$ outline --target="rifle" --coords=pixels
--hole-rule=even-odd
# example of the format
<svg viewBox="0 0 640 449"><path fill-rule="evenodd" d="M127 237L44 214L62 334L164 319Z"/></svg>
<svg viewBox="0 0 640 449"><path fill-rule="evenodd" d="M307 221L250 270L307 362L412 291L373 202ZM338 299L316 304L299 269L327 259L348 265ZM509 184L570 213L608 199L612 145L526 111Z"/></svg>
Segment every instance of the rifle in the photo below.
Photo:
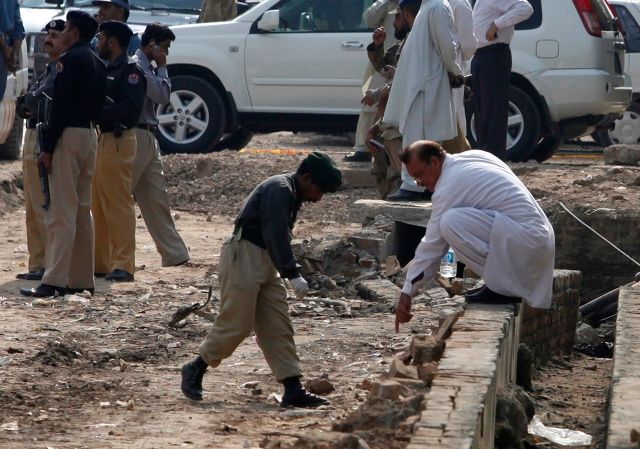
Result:
<svg viewBox="0 0 640 449"><path fill-rule="evenodd" d="M38 164L38 168L41 190L44 196L45 201L42 206L45 210L49 209L51 203L48 173L46 167L40 161ZM44 145L44 130L49 118L49 103L52 99L46 93L42 92L40 94L46 97L45 102L44 121L37 124L36 129L37 139L39 147L39 153L42 153Z"/></svg>

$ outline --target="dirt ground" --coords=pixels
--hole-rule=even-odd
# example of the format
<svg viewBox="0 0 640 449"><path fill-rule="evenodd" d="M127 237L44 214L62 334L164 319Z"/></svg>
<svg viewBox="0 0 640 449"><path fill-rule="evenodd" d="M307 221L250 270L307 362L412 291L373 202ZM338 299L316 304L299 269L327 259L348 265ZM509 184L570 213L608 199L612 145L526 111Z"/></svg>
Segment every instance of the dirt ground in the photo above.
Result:
<svg viewBox="0 0 640 449"><path fill-rule="evenodd" d="M17 422L17 430L0 430L0 447L7 448L253 448L276 436L294 437L315 430L328 430L358 408L367 395L356 386L387 371L391 354L409 343L411 332L428 325L426 308L417 306L416 323L395 334L393 317L387 313L363 312L345 318L335 309L317 304L303 304L293 318L298 348L306 377L327 375L337 390L328 395L332 406L313 411L281 411L270 393L281 393L281 386L274 381L255 341L249 337L234 355L204 377L205 399L200 403L192 403L179 393L180 365L193 357L210 324L201 318L189 318L189 326L172 330L165 325L178 307L204 300L209 285L217 289L217 267L220 245L231 232L233 219L246 195L259 181L271 174L294 170L302 156L299 152L322 148L338 158L349 149L342 137L294 136L286 134L254 139L246 152L190 156L165 156L165 166L177 227L191 251L191 262L181 267L164 268L141 218L137 222L136 282L114 285L98 279L94 298L35 303L19 295L18 288L37 284L15 280L15 275L26 270L27 251L23 212L19 206L20 192L5 192L10 199L0 204L0 381L0 424ZM587 356L577 356L573 370L553 365L538 373L535 398L540 411L549 411L553 425L601 433L603 420L611 361L585 360ZM587 168L574 160L565 164L524 165L517 169L538 198L584 191L587 197L600 183L604 203L639 200L638 171L612 173L610 167ZM348 220L348 209L355 199L376 197L375 189L344 190L317 204L305 205L295 230L297 239L341 234L360 227ZM372 449L390 447L386 440L373 436L369 442ZM242 388L245 382L259 381L257 389ZM355 291L346 291L346 300L357 300ZM592 175L586 186L573 182ZM593 181L600 173L609 177ZM570 381L580 375L581 383ZM280 154L266 153L275 148Z"/></svg>

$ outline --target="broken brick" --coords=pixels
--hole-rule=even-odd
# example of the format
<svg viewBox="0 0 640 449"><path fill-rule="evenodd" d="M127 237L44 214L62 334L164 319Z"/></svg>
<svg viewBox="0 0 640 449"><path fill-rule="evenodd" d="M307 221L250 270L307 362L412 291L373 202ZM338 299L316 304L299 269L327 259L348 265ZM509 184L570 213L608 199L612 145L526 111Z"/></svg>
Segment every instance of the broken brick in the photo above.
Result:
<svg viewBox="0 0 640 449"><path fill-rule="evenodd" d="M441 358L445 348L445 344L442 340L430 335L417 335L412 338L410 349L413 364L418 365L433 361L437 361Z"/></svg>
<svg viewBox="0 0 640 449"><path fill-rule="evenodd" d="M409 379L418 379L418 374L416 369L414 366L406 365L399 359L396 357L394 357L390 365L389 370L389 375L392 377L404 378Z"/></svg>

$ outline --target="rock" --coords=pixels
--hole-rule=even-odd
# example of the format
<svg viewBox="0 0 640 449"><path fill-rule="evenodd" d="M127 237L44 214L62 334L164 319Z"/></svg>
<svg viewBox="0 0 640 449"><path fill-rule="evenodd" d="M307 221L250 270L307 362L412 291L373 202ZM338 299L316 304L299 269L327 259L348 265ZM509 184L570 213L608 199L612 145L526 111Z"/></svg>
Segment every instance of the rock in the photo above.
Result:
<svg viewBox="0 0 640 449"><path fill-rule="evenodd" d="M412 379L418 379L418 375L417 370L414 366L405 365L401 360L396 357L394 357L390 365L389 370L389 376L394 377Z"/></svg>
<svg viewBox="0 0 640 449"><path fill-rule="evenodd" d="M200 179L209 177L213 175L215 167L215 163L213 159L209 158L205 158L203 159L199 159L196 164L196 178Z"/></svg>
<svg viewBox="0 0 640 449"><path fill-rule="evenodd" d="M533 365L534 359L534 353L524 344L520 344L518 349L517 360L517 371L516 384L528 391L532 390Z"/></svg>
<svg viewBox="0 0 640 449"><path fill-rule="evenodd" d="M388 256L385 262L385 275L389 277L398 274L401 270L402 268L396 256Z"/></svg>
<svg viewBox="0 0 640 449"><path fill-rule="evenodd" d="M397 400L401 396L406 396L409 391L409 389L398 381L394 379L395 380L382 380L374 382L371 388L370 393L370 397L378 398L382 399Z"/></svg>
<svg viewBox="0 0 640 449"><path fill-rule="evenodd" d="M434 337L438 340L444 340L448 339L451 335L453 327L463 313L463 311L457 308L456 312L448 316L443 320L439 320L439 328Z"/></svg>
<svg viewBox="0 0 640 449"><path fill-rule="evenodd" d="M370 379L364 379L362 382L356 385L356 388L367 391L369 391L372 389L374 381L373 381Z"/></svg>
<svg viewBox="0 0 640 449"><path fill-rule="evenodd" d="M241 385L241 388L252 389L256 388L259 384L259 381L248 381L250 382L246 382Z"/></svg>
<svg viewBox="0 0 640 449"><path fill-rule="evenodd" d="M605 164L612 165L628 165L635 166L640 164L640 146L636 145L631 145L619 144L610 146L604 149L604 156Z"/></svg>
<svg viewBox="0 0 640 449"><path fill-rule="evenodd" d="M528 422L526 413L522 404L518 399L514 391L508 388L501 388L497 394L495 432L495 447L498 449L521 449L523 445L522 441L527 434L527 428Z"/></svg>
<svg viewBox="0 0 640 449"><path fill-rule="evenodd" d="M337 288L337 285L335 281L329 277L325 275L320 275L317 280L321 288L324 288L328 290L333 290Z"/></svg>
<svg viewBox="0 0 640 449"><path fill-rule="evenodd" d="M430 362L424 364L418 365L417 368L419 378L427 387L431 387L433 381L437 375L438 371L438 364L435 362Z"/></svg>
<svg viewBox="0 0 640 449"><path fill-rule="evenodd" d="M462 279L458 279L456 278L450 282L451 286L449 290L449 295L454 296L462 295L465 291L466 290L464 282Z"/></svg>
<svg viewBox="0 0 640 449"><path fill-rule="evenodd" d="M516 385L513 389L515 396L522 405L525 411L527 417L527 421L531 420L535 414L535 405L533 400L529 394L521 387Z"/></svg>
<svg viewBox="0 0 640 449"><path fill-rule="evenodd" d="M433 336L427 335L417 335L412 338L410 346L410 351L412 358L412 363L415 365L420 365L424 363L440 360L445 348L445 342Z"/></svg>
<svg viewBox="0 0 640 449"><path fill-rule="evenodd" d="M435 301L442 300L446 300L450 299L450 296L446 289L441 287L436 287L423 291L428 303Z"/></svg>
<svg viewBox="0 0 640 449"><path fill-rule="evenodd" d="M46 307L58 304L58 300L54 299L37 298L31 302L32 307Z"/></svg>
<svg viewBox="0 0 640 449"><path fill-rule="evenodd" d="M379 260L383 260L390 255L391 250L388 242L390 233L385 231L373 228L363 228L346 238L359 250L365 251L374 256Z"/></svg>
<svg viewBox="0 0 640 449"><path fill-rule="evenodd" d="M575 345L584 344L596 346L603 341L602 337L597 333L595 329L586 323L581 323L576 330Z"/></svg>
<svg viewBox="0 0 640 449"><path fill-rule="evenodd" d="M425 383L421 380L411 379L397 378L393 380L396 381L402 385L409 388L414 389L422 389L425 387Z"/></svg>
<svg viewBox="0 0 640 449"><path fill-rule="evenodd" d="M320 395L325 395L334 392L335 388L332 382L327 379L323 378L313 378L306 381L305 388L312 393Z"/></svg>
<svg viewBox="0 0 640 449"><path fill-rule="evenodd" d="M395 303L402 290L390 281L385 279L376 279L374 280L367 280L360 282L355 285L356 291L358 292L359 296L366 300L377 302L385 303L395 307Z"/></svg>
<svg viewBox="0 0 640 449"><path fill-rule="evenodd" d="M358 263L360 267L365 268L373 268L376 266L377 262L375 258L371 256L360 257Z"/></svg>
<svg viewBox="0 0 640 449"><path fill-rule="evenodd" d="M356 435L350 433L346 433L331 431L313 431L305 435L299 437L293 447L295 449L369 449L367 443Z"/></svg>

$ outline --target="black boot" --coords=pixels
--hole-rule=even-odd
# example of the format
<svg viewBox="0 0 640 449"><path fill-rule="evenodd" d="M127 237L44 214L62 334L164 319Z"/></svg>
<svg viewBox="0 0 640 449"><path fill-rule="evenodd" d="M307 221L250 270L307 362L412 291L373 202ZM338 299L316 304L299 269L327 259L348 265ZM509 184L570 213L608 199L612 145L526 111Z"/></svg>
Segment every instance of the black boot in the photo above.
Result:
<svg viewBox="0 0 640 449"><path fill-rule="evenodd" d="M106 281L119 282L134 282L134 275L124 270L120 269L115 269L104 277Z"/></svg>
<svg viewBox="0 0 640 449"><path fill-rule="evenodd" d="M66 289L62 287L58 287L42 283L38 287L32 288L21 288L20 293L25 296L32 297L40 298L49 297L60 295L62 296L66 294Z"/></svg>
<svg viewBox="0 0 640 449"><path fill-rule="evenodd" d="M182 377L181 390L186 397L195 401L199 401L202 400L202 383L203 377L208 366L204 360L199 355L196 359L184 365L181 370Z"/></svg>
<svg viewBox="0 0 640 449"><path fill-rule="evenodd" d="M471 303L505 304L513 304L522 302L521 298L511 297L494 292L485 285L479 289L465 295L466 302Z"/></svg>
<svg viewBox="0 0 640 449"><path fill-rule="evenodd" d="M365 163L367 162L371 162L372 158L372 154L367 151L355 151L351 153L350 153L343 158L345 162L361 162Z"/></svg>
<svg viewBox="0 0 640 449"><path fill-rule="evenodd" d="M16 276L17 279L34 281L35 280L42 280L42 278L44 274L45 269L39 269L41 270L30 271L26 273L21 273L17 275Z"/></svg>
<svg viewBox="0 0 640 449"><path fill-rule="evenodd" d="M284 384L285 390L280 407L289 407L312 408L331 403L326 399L310 393L305 390L302 385L299 377L290 377L283 380L282 383Z"/></svg>

